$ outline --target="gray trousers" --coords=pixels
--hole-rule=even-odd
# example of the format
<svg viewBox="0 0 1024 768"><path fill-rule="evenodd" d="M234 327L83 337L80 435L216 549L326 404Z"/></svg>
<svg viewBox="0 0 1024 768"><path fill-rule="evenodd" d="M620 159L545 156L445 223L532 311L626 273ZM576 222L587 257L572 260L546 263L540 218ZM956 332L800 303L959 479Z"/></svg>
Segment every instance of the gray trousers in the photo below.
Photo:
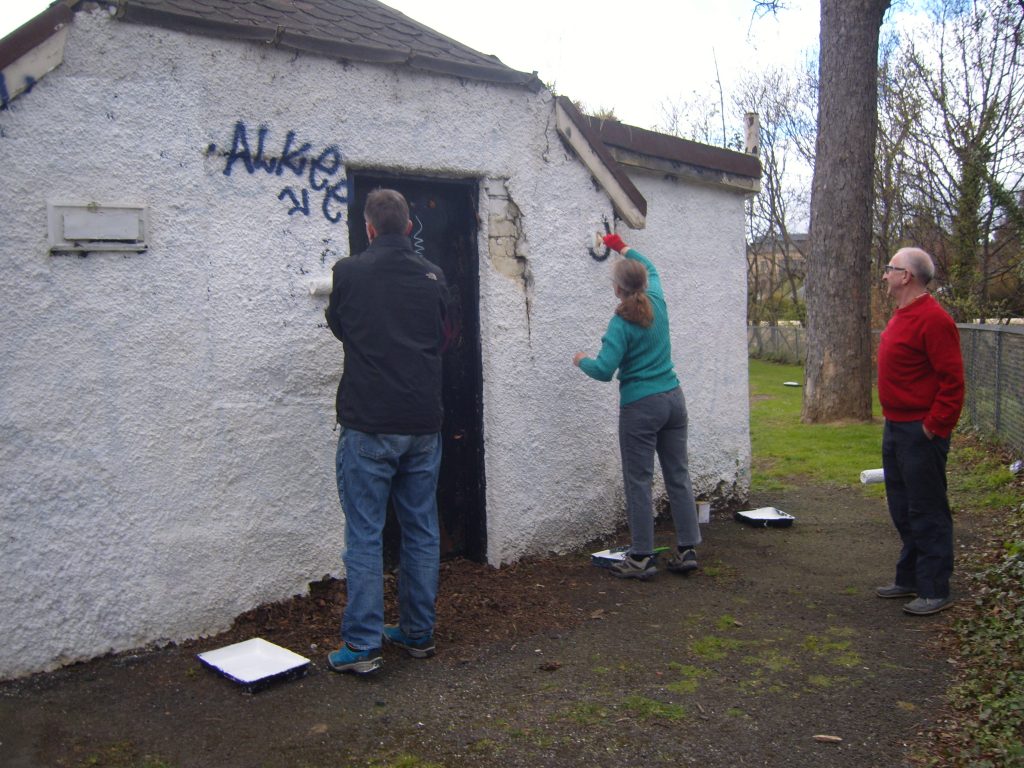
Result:
<svg viewBox="0 0 1024 768"><path fill-rule="evenodd" d="M651 488L654 468L654 455L658 456L666 486L678 546L693 547L702 542L688 467L687 444L688 417L682 390L678 387L670 391L645 397L621 407L619 421L619 437L628 521L632 539L630 553L649 554L654 550L654 519Z"/></svg>

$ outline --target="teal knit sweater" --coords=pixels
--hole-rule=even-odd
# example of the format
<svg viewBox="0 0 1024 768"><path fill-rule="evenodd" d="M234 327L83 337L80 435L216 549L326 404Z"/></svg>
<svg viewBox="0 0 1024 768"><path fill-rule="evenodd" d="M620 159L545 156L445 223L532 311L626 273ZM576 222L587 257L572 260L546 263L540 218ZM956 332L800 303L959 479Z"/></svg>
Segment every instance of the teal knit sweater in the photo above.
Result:
<svg viewBox="0 0 1024 768"><path fill-rule="evenodd" d="M628 248L623 256L642 263L648 272L647 294L653 307L654 321L648 329L629 322L617 315L613 316L602 339L602 346L597 358L582 358L578 366L589 376L600 381L610 381L617 368L620 385L620 405L623 406L647 396L672 390L680 385L672 364L668 315L663 291L656 268L647 258L632 248Z"/></svg>

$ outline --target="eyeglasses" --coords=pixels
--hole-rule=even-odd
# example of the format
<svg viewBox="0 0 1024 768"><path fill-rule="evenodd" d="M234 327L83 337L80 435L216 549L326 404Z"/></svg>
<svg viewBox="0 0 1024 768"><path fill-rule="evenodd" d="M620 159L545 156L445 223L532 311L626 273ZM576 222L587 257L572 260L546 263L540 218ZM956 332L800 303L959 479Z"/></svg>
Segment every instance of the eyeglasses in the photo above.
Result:
<svg viewBox="0 0 1024 768"><path fill-rule="evenodd" d="M901 272L905 272L910 271L906 268L898 267L896 266L888 265L884 267L883 272L887 274L898 271Z"/></svg>

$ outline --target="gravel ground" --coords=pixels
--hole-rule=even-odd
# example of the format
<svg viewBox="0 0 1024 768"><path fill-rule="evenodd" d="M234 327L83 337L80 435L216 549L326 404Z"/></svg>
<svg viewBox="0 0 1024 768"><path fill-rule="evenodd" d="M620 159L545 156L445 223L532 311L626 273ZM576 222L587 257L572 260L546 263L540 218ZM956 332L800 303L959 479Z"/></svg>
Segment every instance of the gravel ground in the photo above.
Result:
<svg viewBox="0 0 1024 768"><path fill-rule="evenodd" d="M143 768L333 768L341 766L596 766L617 763L655 765L830 767L903 766L941 711L950 672L938 641L957 609L927 619L905 616L899 600L879 600L872 589L890 580L899 544L881 500L865 498L860 488L810 488L751 499L750 506L777 506L798 518L789 529L757 529L736 523L726 511L714 511L700 554L702 570L689 578L663 572L650 582L619 581L589 564L588 552L531 561L498 571L466 562L445 563L439 602L438 655L424 662L386 649L384 670L363 679L328 671L323 654L335 647L344 586L331 581L314 585L310 596L252 611L224 635L158 650L140 650L0 685L0 765L10 768L101 766ZM199 664L195 653L258 635L313 659L308 675L250 694ZM960 547L972 544L971 521L957 520ZM670 543L669 530L659 524L659 543Z"/></svg>

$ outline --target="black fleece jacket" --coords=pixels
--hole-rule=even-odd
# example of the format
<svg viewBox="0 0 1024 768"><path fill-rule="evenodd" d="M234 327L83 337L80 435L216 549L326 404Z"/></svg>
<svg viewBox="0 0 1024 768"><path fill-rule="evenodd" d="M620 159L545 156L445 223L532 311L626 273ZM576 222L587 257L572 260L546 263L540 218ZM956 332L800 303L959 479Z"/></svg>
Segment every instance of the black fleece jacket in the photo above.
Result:
<svg viewBox="0 0 1024 768"><path fill-rule="evenodd" d="M333 267L333 286L325 318L334 335L344 343L345 360L336 400L337 421L343 426L370 433L427 434L440 431L443 418L442 387L442 354L448 290L442 270L413 251L409 237L393 234L377 236L363 253L339 260Z"/></svg>

